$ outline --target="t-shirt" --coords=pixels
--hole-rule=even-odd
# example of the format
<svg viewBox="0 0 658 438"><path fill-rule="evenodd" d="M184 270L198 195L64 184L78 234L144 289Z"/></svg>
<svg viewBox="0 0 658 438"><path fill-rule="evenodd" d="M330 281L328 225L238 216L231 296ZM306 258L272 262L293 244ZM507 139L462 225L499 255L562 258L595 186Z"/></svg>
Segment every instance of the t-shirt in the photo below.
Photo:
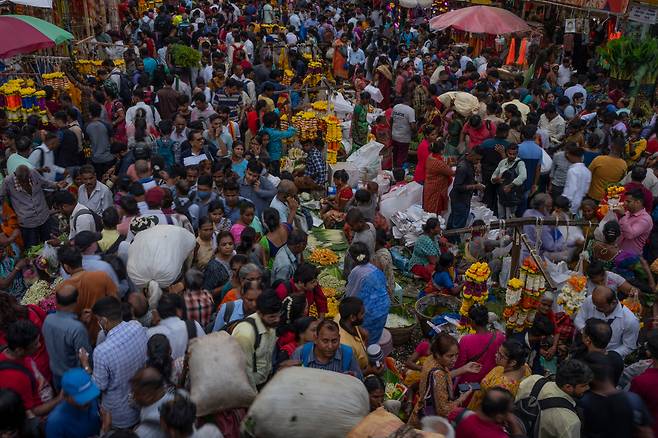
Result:
<svg viewBox="0 0 658 438"><path fill-rule="evenodd" d="M631 382L630 391L640 396L654 419L658 419L658 369L651 367L638 376L635 377ZM656 421L653 426L654 434L658 437L658 421Z"/></svg>
<svg viewBox="0 0 658 438"><path fill-rule="evenodd" d="M405 104L398 104L393 107L391 118L392 124L392 140L401 143L410 143L412 138L411 124L416 122L415 113L413 108Z"/></svg>
<svg viewBox="0 0 658 438"><path fill-rule="evenodd" d="M27 373L17 369L5 369L0 372L0 388L4 388L13 390L20 395L26 411L38 406L42 403L38 390L38 383L36 377L32 372L33 379L30 378ZM36 366L31 358L27 357L21 360L10 360L4 353L0 353L0 362L13 362L31 372Z"/></svg>
<svg viewBox="0 0 658 438"><path fill-rule="evenodd" d="M469 140L468 144L469 150L481 144L485 140L491 138L495 135L496 130L496 126L492 121L486 120L482 122L479 128L475 128L469 124L464 125L464 134L469 136Z"/></svg>
<svg viewBox="0 0 658 438"><path fill-rule="evenodd" d="M445 271L441 272L435 272L432 277L433 282L438 286L443 289L451 289L455 286L449 272Z"/></svg>
<svg viewBox="0 0 658 438"><path fill-rule="evenodd" d="M456 429L456 438L475 438L479 437L496 438L508 438L509 436L502 425L486 420L482 419L476 414L472 414L461 420Z"/></svg>
<svg viewBox="0 0 658 438"><path fill-rule="evenodd" d="M67 402L62 402L56 406L54 410L48 416L46 428L46 436L51 437L65 437L69 438L80 437L80 438L99 435L101 423L97 399L93 400L86 409L82 410L73 406Z"/></svg>
<svg viewBox="0 0 658 438"><path fill-rule="evenodd" d="M630 392L620 392L606 396L588 391L578 403L583 410L584 437L601 437L630 438L634 436L635 426L645 426L651 423L651 417L645 405L637 394Z"/></svg>
<svg viewBox="0 0 658 438"><path fill-rule="evenodd" d="M625 175L627 171L627 164L623 159L606 155L601 155L593 159L589 167L592 175L588 196L596 200L601 200L608 185L619 182Z"/></svg>

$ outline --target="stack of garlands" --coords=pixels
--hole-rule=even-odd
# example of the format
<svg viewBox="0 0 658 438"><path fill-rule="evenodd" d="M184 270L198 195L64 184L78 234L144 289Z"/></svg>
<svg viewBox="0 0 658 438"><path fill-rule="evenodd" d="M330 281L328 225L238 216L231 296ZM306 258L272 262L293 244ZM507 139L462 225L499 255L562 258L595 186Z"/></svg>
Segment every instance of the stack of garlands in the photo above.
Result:
<svg viewBox="0 0 658 438"><path fill-rule="evenodd" d="M597 210L597 216L599 220L603 219L610 209L614 209L622 205L623 201L623 197L625 193L625 188L622 186L613 185L606 188L606 193L599 206Z"/></svg>
<svg viewBox="0 0 658 438"><path fill-rule="evenodd" d="M318 134L318 120L315 112L309 111L305 111L295 114L292 118L292 125L297 129L299 138L301 140L313 140L317 138Z"/></svg>
<svg viewBox="0 0 658 438"><path fill-rule="evenodd" d="M340 149L342 138L342 132L338 118L333 115L325 117L323 120L326 124L325 142L327 143L327 160L329 164L335 164L337 160L337 154Z"/></svg>
<svg viewBox="0 0 658 438"><path fill-rule="evenodd" d="M575 316L585 299L586 298L585 289L588 280L583 275L574 275L569 278L567 282L562 288L557 298L557 303L562 306L565 312L571 317Z"/></svg>
<svg viewBox="0 0 658 438"><path fill-rule="evenodd" d="M466 280L461 292L462 304L459 311L461 316L460 326L463 329L471 330L470 323L468 319L468 313L472 305L477 303L482 304L486 302L488 297L487 281L491 274L491 270L489 266L486 262L476 262L471 265L465 274Z"/></svg>
<svg viewBox="0 0 658 438"><path fill-rule="evenodd" d="M503 312L503 318L505 321L508 329L520 332L524 330L528 314L528 312L524 311L520 305L523 292L523 282L517 278L511 278L508 282L505 297L505 302L506 306Z"/></svg>

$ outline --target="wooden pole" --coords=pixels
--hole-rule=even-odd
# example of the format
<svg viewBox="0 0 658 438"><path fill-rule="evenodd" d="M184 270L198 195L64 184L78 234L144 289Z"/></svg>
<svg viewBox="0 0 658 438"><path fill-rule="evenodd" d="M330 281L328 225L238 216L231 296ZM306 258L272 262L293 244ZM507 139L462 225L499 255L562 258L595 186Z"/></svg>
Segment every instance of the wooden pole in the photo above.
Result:
<svg viewBox="0 0 658 438"><path fill-rule="evenodd" d="M512 242L512 246L510 254L511 255L511 259L510 278L516 277L518 272L520 259L521 247L521 232L520 228L514 228Z"/></svg>

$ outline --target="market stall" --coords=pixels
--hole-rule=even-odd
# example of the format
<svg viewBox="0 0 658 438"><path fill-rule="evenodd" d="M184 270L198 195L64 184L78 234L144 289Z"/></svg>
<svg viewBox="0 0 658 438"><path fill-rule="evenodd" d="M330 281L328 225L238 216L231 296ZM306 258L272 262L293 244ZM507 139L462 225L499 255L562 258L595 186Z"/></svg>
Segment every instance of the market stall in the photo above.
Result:
<svg viewBox="0 0 658 438"><path fill-rule="evenodd" d="M29 16L19 15L5 15L0 17L0 59L9 57L21 54L30 53L41 49L53 47L74 39L72 34L46 21Z"/></svg>

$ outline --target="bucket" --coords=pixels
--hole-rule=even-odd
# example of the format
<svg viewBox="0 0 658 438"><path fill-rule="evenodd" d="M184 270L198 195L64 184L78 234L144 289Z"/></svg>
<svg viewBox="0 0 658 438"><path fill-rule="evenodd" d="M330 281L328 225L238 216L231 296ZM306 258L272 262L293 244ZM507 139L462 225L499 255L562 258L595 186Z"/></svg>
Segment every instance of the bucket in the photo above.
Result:
<svg viewBox="0 0 658 438"><path fill-rule="evenodd" d="M392 339L392 343L394 347L398 347L407 343L410 342L413 331L416 325L416 321L412 321L410 325L402 327L386 327L386 330L389 331ZM398 315L406 318L414 316L406 308L405 306L399 305L392 305L390 308L389 313Z"/></svg>
<svg viewBox="0 0 658 438"><path fill-rule="evenodd" d="M462 302L457 297L439 294L437 295L427 295L419 299L414 306L414 310L421 329L424 333L428 333L432 329L427 323L433 319L434 317L443 313L452 312L458 312Z"/></svg>

